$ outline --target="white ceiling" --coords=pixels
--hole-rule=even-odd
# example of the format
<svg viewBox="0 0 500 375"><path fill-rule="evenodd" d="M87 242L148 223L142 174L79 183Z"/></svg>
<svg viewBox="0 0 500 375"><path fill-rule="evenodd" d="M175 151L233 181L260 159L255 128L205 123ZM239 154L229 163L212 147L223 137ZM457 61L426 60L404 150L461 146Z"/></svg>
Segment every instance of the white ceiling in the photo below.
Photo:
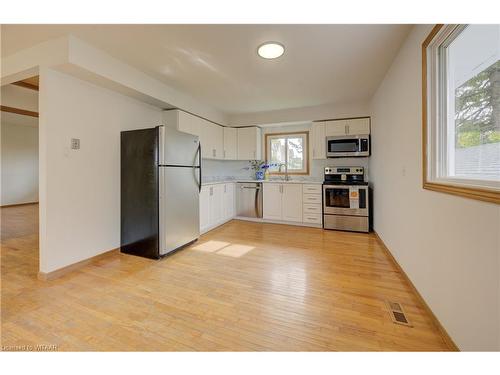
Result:
<svg viewBox="0 0 500 375"><path fill-rule="evenodd" d="M380 83L401 44L411 29L411 25L2 25L2 57L40 42L70 33L84 40L175 88L228 114L248 113L370 99ZM285 54L277 60L265 60L258 57L256 50L261 43L269 40L278 41L286 46Z"/></svg>

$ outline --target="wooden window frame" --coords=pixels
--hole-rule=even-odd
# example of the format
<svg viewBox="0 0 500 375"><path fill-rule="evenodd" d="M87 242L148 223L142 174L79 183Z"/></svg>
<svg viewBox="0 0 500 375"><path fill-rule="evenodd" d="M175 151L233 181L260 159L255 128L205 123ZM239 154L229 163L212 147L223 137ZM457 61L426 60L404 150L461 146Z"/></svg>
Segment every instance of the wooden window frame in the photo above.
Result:
<svg viewBox="0 0 500 375"><path fill-rule="evenodd" d="M423 186L424 189L450 194L472 199L499 204L500 204L500 192L496 189L473 187L447 182L442 182L430 181L428 177L429 151L430 148L428 144L429 137L428 132L429 127L428 124L428 71L427 60L428 62L427 50L430 44L443 27L443 23L435 25L422 44L422 138Z"/></svg>
<svg viewBox="0 0 500 375"><path fill-rule="evenodd" d="M296 134L305 135L306 141L306 149L304 155L306 155L306 172L288 172L288 175L309 175L310 171L310 165L309 167L310 162L309 147L309 133L308 129L303 131L286 132L274 133L265 133L265 141L264 145L265 151L265 161L269 163L268 156L268 143L269 137L284 136L292 135ZM274 175L285 175L285 172L273 172L269 171L269 174Z"/></svg>

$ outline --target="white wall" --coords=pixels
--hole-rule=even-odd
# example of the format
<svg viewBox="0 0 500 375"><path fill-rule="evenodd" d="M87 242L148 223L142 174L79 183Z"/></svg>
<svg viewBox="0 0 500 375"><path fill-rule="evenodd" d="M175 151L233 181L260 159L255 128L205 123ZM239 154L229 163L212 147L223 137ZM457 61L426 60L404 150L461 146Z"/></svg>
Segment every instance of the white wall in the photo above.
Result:
<svg viewBox="0 0 500 375"><path fill-rule="evenodd" d="M132 99L47 68L41 68L40 73L40 271L49 272L118 247L120 243L120 130L157 126L161 121L161 110ZM70 150L70 138L81 138L81 150Z"/></svg>
<svg viewBox="0 0 500 375"><path fill-rule="evenodd" d="M0 124L1 140L1 190L0 205L7 205L38 202L38 127L27 124L17 123L15 124L4 122L3 117ZM21 119L27 116L19 116Z"/></svg>
<svg viewBox="0 0 500 375"><path fill-rule="evenodd" d="M415 27L402 47L371 102L373 154L370 161L371 179L374 184L374 227L457 345L462 350L500 350L500 206L422 189L421 118L421 44L430 30L430 26L421 25Z"/></svg>

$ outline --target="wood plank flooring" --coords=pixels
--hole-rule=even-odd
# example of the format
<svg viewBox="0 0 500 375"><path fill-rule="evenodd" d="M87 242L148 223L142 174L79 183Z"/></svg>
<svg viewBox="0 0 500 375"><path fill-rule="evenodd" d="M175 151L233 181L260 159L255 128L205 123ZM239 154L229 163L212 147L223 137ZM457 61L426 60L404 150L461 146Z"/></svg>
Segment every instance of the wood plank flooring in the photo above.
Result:
<svg viewBox="0 0 500 375"><path fill-rule="evenodd" d="M37 281L38 262L37 205L1 209L2 222L1 257L1 342L3 350L15 350L18 345L55 345L59 351L430 351L449 350L439 332L373 234L360 234L282 225L232 221L202 236L197 243L158 262L122 254L115 254L54 281ZM389 299L401 302L414 326L410 328L392 323L384 302Z"/></svg>

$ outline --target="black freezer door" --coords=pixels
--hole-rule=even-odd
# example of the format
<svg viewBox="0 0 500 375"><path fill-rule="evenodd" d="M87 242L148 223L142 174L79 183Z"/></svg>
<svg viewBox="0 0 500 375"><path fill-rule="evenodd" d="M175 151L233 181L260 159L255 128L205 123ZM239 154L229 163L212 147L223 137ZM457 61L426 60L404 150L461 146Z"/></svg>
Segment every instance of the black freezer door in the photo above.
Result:
<svg viewBox="0 0 500 375"><path fill-rule="evenodd" d="M121 132L121 252L156 259L160 257L159 250L159 209L158 205L159 195L159 173L158 168L159 128L152 128Z"/></svg>

